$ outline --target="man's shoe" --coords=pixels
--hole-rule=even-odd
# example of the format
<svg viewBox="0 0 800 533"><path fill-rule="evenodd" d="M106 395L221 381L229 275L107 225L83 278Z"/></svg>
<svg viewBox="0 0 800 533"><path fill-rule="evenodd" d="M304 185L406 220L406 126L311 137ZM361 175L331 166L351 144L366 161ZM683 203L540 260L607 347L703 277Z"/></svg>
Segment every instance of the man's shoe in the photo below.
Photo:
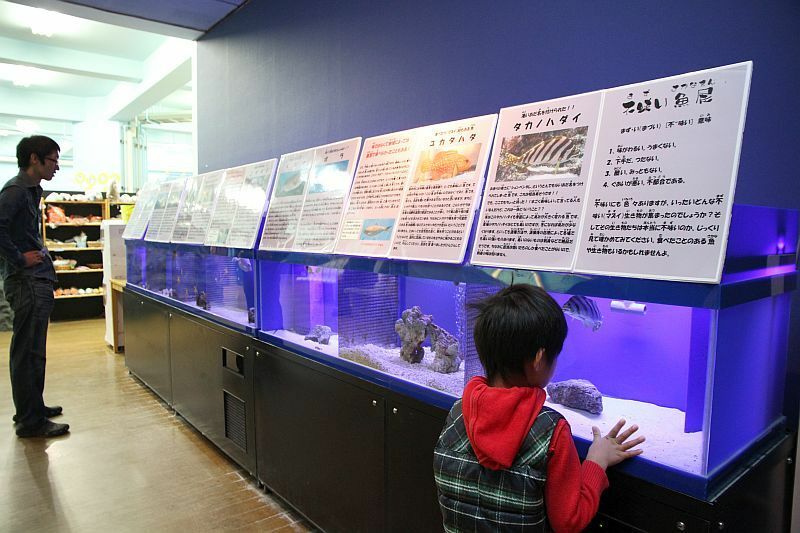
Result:
<svg viewBox="0 0 800 533"><path fill-rule="evenodd" d="M16 430L17 436L23 438L33 438L37 437L46 438L57 437L65 434L69 432L69 425L56 423L46 420L45 423L37 428L27 428L21 427Z"/></svg>
<svg viewBox="0 0 800 533"><path fill-rule="evenodd" d="M61 415L64 409L60 406L45 406L45 418L52 418ZM16 413L12 418L14 423L18 421Z"/></svg>

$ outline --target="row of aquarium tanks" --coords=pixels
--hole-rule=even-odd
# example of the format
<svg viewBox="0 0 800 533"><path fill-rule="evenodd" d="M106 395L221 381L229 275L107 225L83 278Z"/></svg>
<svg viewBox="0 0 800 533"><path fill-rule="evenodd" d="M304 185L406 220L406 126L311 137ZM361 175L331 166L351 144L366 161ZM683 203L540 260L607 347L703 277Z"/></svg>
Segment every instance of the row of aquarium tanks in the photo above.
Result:
<svg viewBox="0 0 800 533"><path fill-rule="evenodd" d="M620 417L638 424L646 438L643 456L622 466L633 473L698 497L706 497L710 480L731 466L748 449L782 427L791 293L796 284L797 212L737 206L731 227L725 273L719 285L673 282L316 255L162 244L128 240L128 286L245 333L447 409L460 396L467 380L483 372L472 337L476 313L473 304L511 283L526 282L543 286L567 311L576 307L585 312L567 313L570 329L552 381L586 380L602 399L590 409L549 395L548 404L566 416L581 448L591 442L593 425L609 429Z"/></svg>

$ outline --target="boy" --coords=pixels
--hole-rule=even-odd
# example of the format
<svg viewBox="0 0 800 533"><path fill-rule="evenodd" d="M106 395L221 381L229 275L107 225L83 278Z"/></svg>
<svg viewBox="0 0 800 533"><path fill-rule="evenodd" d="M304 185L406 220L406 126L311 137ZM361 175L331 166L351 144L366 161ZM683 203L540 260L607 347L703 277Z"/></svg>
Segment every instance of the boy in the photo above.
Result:
<svg viewBox="0 0 800 533"><path fill-rule="evenodd" d="M566 319L560 307L543 289L529 285L514 285L500 291L480 304L474 335L476 348L487 377L474 377L465 387L462 400L456 402L450 412L434 452L434 472L446 531L579 531L585 528L597 512L601 493L608 485L605 469L643 451L633 448L644 441L644 437L628 440L639 428L634 425L621 432L626 421L620 420L602 439L598 427L593 427L594 440L583 463L579 460L568 423L558 412L543 406L547 394L543 389L552 377L567 331Z"/></svg>

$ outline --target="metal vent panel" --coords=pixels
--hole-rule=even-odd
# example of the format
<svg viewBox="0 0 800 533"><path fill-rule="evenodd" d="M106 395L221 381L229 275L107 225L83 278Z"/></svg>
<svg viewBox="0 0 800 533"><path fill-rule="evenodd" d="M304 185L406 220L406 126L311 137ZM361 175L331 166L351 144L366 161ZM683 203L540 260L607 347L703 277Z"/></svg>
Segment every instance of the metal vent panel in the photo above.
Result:
<svg viewBox="0 0 800 533"><path fill-rule="evenodd" d="M246 402L223 390L224 396L225 428L225 436L232 442L244 451L247 452Z"/></svg>

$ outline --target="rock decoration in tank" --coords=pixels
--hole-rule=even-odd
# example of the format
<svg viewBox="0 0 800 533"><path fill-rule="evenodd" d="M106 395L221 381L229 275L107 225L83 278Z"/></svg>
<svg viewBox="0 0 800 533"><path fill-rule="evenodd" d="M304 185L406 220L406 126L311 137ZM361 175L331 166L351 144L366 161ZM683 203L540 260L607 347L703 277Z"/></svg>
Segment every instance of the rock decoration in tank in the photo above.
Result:
<svg viewBox="0 0 800 533"><path fill-rule="evenodd" d="M431 367L434 371L442 373L450 373L458 371L462 360L460 353L458 340L445 330L431 321L428 330L431 340L431 345L435 353L435 356Z"/></svg>
<svg viewBox="0 0 800 533"><path fill-rule="evenodd" d="M573 379L564 381L551 383L547 385L546 389L551 401L565 406L586 411L593 414L600 414L603 410L602 395L599 391L590 381L582 379Z"/></svg>
<svg viewBox="0 0 800 533"><path fill-rule="evenodd" d="M321 344L328 345L332 334L332 330L329 326L323 325L317 325L303 338L306 340L311 340L317 342Z"/></svg>
<svg viewBox="0 0 800 533"><path fill-rule="evenodd" d="M395 323L395 330L398 334L402 342L400 355L403 360L412 363L420 363L425 355L422 345L426 338L430 337L432 350L435 354L431 368L435 371L441 373L452 373L458 371L462 360L457 339L444 329L433 322L433 316L422 313L420 306L414 306L403 311L400 318Z"/></svg>
<svg viewBox="0 0 800 533"><path fill-rule="evenodd" d="M402 343L400 355L403 360L412 363L417 363L421 362L424 356L424 351L422 345L428 334L428 327L431 323L432 319L431 315L425 315L418 306L414 306L403 311L400 318L395 323L395 330L399 336Z"/></svg>
<svg viewBox="0 0 800 533"><path fill-rule="evenodd" d="M251 323L255 323L255 309L254 307L250 307L247 312L248 322Z"/></svg>

